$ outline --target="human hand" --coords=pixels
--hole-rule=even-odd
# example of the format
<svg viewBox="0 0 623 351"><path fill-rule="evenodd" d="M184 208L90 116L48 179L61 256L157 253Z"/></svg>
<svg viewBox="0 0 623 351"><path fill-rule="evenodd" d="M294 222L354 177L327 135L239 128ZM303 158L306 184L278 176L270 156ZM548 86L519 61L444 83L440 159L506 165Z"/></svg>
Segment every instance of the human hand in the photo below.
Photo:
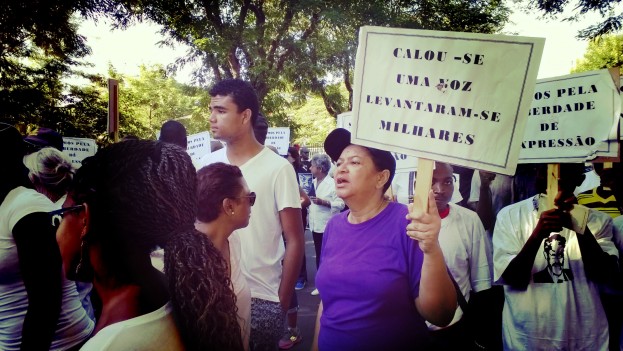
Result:
<svg viewBox="0 0 623 351"><path fill-rule="evenodd" d="M561 231L563 227L571 228L571 218L568 211L564 211L558 208L554 208L543 212L540 217L535 230L538 236L542 239L548 238L553 231L557 233Z"/></svg>
<svg viewBox="0 0 623 351"><path fill-rule="evenodd" d="M436 247L438 247L438 237L441 225L441 219L439 215L433 191L431 189L428 196L428 212L415 208L413 204L409 204L409 212L406 217L406 218L412 221L406 226L406 232L409 237L418 241L420 248L424 253L428 253Z"/></svg>
<svg viewBox="0 0 623 351"><path fill-rule="evenodd" d="M479 174L481 182L481 186L489 186L496 177L496 174L492 172L482 171L483 170L479 171Z"/></svg>

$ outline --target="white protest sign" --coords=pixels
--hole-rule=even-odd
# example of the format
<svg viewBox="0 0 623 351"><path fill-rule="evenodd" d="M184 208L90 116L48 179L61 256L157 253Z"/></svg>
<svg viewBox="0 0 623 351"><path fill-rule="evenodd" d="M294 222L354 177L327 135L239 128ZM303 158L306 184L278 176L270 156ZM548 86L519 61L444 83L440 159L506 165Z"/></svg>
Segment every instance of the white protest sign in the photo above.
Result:
<svg viewBox="0 0 623 351"><path fill-rule="evenodd" d="M187 151L191 158L194 163L198 162L201 157L211 153L211 140L209 132L205 131L187 136Z"/></svg>
<svg viewBox="0 0 623 351"><path fill-rule="evenodd" d="M347 131L351 131L352 123L352 113L353 112L350 111L339 114L337 117L337 128L343 128L349 130Z"/></svg>
<svg viewBox="0 0 623 351"><path fill-rule="evenodd" d="M618 90L608 70L603 70L586 72L538 80L536 84L532 105L529 111L528 118L519 158L519 163L557 163L580 162L600 156L607 157L616 157L618 152L618 126L621 110L621 102Z"/></svg>
<svg viewBox="0 0 623 351"><path fill-rule="evenodd" d="M280 155L287 155L287 151L289 146L290 132L289 128L285 127L269 127L268 130L265 145L271 145L275 147L278 151Z"/></svg>
<svg viewBox="0 0 623 351"><path fill-rule="evenodd" d="M96 154L98 148L95 140L86 138L63 137L63 146L65 154L67 154L71 160L72 164L75 168L79 168L86 157L92 156Z"/></svg>
<svg viewBox="0 0 623 351"><path fill-rule="evenodd" d="M514 174L524 128L545 40L540 38L373 27L361 27L356 65L353 111L353 142L359 144L444 162L506 174Z"/></svg>
<svg viewBox="0 0 623 351"><path fill-rule="evenodd" d="M396 172L406 172L414 170L417 168L417 157L411 156L401 153L395 152L391 152L396 161ZM352 126L352 112L348 111L340 114L337 117L337 127L346 129L352 132L351 128Z"/></svg>

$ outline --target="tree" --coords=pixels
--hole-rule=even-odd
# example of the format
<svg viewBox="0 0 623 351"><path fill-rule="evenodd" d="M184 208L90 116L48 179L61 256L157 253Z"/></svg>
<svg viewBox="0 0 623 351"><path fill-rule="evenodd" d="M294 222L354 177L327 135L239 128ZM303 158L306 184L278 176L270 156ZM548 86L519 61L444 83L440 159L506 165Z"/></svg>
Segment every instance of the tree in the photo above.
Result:
<svg viewBox="0 0 623 351"><path fill-rule="evenodd" d="M575 67L572 68L572 73L581 72L606 68L619 67L623 65L623 35L610 35L590 41L583 58L577 61Z"/></svg>
<svg viewBox="0 0 623 351"><path fill-rule="evenodd" d="M602 22L588 27L578 32L578 38L583 39L594 39L605 35L614 33L620 30L623 24L623 13L619 5L621 0L579 0L573 9L574 14L563 19L571 22L591 13L597 13L603 18ZM570 2L569 0L523 0L524 7L535 9L541 12L546 16L555 18L564 12Z"/></svg>
<svg viewBox="0 0 623 351"><path fill-rule="evenodd" d="M4 0L0 12L0 102L1 107L0 119L12 124L18 123L44 125L54 124L50 121L63 96L64 86L61 82L61 77L72 74L72 67L78 64L77 60L89 53L84 38L76 33L75 13L91 18L102 9L100 0L53 0L47 1L17 0Z"/></svg>
<svg viewBox="0 0 623 351"><path fill-rule="evenodd" d="M321 95L327 110L334 117L341 112L349 109L353 97L340 95L335 83L343 83L350 95L358 28L362 25L388 25L415 28L480 32L489 33L500 29L508 18L508 10L500 0L381 0L359 1L305 0L222 0L202 1L196 0L180 1L120 0L122 5L111 10L119 25L124 26L137 19L149 18L164 27L163 32L169 36L165 43L183 42L191 48L187 56L179 59L173 69L188 62L198 60L204 64L203 69L196 72L196 81L204 86L226 78L243 78L251 82L258 93L264 111L274 121L285 121L285 109L303 101L309 92Z"/></svg>

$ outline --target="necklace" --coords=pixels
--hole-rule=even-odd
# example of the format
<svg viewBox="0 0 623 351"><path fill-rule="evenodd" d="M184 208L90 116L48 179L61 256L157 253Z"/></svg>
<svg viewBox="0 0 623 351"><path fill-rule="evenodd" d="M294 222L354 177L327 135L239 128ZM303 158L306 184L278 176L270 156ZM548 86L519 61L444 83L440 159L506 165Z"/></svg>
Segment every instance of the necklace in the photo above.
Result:
<svg viewBox="0 0 623 351"><path fill-rule="evenodd" d="M380 202L378 206L371 210L363 214L355 216L351 210L348 216L348 219L350 223L356 224L364 222L372 218L382 211L384 207L388 202L383 198Z"/></svg>

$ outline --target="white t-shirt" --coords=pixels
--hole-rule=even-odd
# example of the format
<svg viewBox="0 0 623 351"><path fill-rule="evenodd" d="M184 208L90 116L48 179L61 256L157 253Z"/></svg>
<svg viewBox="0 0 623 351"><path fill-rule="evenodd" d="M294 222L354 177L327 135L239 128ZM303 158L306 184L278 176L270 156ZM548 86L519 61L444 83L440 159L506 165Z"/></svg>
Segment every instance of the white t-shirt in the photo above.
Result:
<svg viewBox="0 0 623 351"><path fill-rule="evenodd" d="M84 351L112 351L117 350L121 351L130 350L142 351L155 350L168 350L172 351L181 350L185 350L182 341L172 315L172 308L169 303L156 311L127 320L112 324L102 329L79 350Z"/></svg>
<svg viewBox="0 0 623 351"><path fill-rule="evenodd" d="M500 174L496 174L495 179L490 184L491 197L494 216L498 214L501 209L511 204L513 196L513 178L509 176ZM479 171L474 171L472 178L470 194L468 202L479 202L481 182Z"/></svg>
<svg viewBox="0 0 623 351"><path fill-rule="evenodd" d="M327 223L332 216L344 209L345 205L342 199L337 196L334 179L327 175L318 185L317 179L313 180L316 196L316 197L330 202L331 207L317 205L312 202L309 208L309 227L312 232L323 233Z"/></svg>
<svg viewBox="0 0 623 351"><path fill-rule="evenodd" d="M23 322L28 308L28 300L26 290L20 270L17 249L12 232L16 224L27 215L37 212L48 212L54 210L55 206L48 198L34 190L22 187L18 187L9 192L0 206L0 350L7 351L20 349ZM57 326L50 350L64 350L79 344L90 335L94 327L94 323L87 315L81 303L77 292L75 283L63 278L62 285L62 305ZM35 235L40 235L45 233L31 233Z"/></svg>
<svg viewBox="0 0 623 351"><path fill-rule="evenodd" d="M556 283L549 282L535 282L535 278L543 281L543 272L547 272L548 262L542 244L536 255L532 270L533 275L526 290L516 290L504 284L505 300L503 315L503 329L504 349L509 350L608 350L608 324L599 296L597 285L586 278L580 249L576 233L564 228L559 235L565 238L563 273ZM510 262L521 250L537 224L538 218L534 197L506 207L498 215L493 237L494 257L494 279L498 282ZM589 210L588 227L605 253L619 256L612 240L612 219L607 215L594 210Z"/></svg>
<svg viewBox="0 0 623 351"><path fill-rule="evenodd" d="M251 312L251 293L249 287L240 267L241 265L241 246L239 236L233 235L229 237L230 258L231 280L234 292L237 298L236 304L238 309L238 321L240 326L245 350L249 349L250 326Z"/></svg>
<svg viewBox="0 0 623 351"><path fill-rule="evenodd" d="M445 262L462 292L465 300L469 301L471 289L477 292L491 288L491 275L492 257L488 253L486 241L489 239L477 214L473 211L454 204L450 204L450 211L447 217L442 219L440 232L438 240L443 253ZM456 323L462 318L463 312L458 306L453 319L449 325ZM432 331L442 328L427 323Z"/></svg>
<svg viewBox="0 0 623 351"><path fill-rule="evenodd" d="M281 264L285 251L279 212L286 208L301 208L300 201L299 189L294 169L286 159L276 154L268 148L264 148L261 152L243 164L240 168L250 190L256 193L257 198L252 210L248 227L237 230L233 235L239 235L241 244L242 269L250 288L252 297L275 302L279 302L278 292L281 280L282 268ZM202 159L202 166L217 162L222 162L230 164L226 154L226 147Z"/></svg>

